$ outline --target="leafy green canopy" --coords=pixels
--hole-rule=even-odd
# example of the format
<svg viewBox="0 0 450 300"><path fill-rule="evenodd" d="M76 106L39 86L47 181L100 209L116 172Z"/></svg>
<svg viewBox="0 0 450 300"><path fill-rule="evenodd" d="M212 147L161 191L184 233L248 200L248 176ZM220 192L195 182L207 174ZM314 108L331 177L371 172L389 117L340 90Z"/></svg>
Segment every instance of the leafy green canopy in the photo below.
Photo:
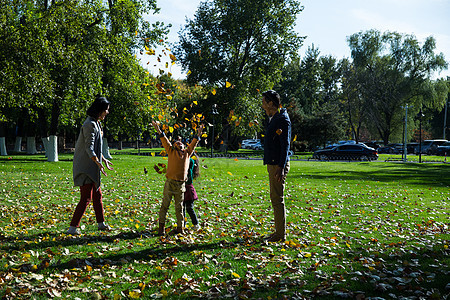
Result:
<svg viewBox="0 0 450 300"><path fill-rule="evenodd" d="M215 0L202 2L196 12L194 20L187 20L187 24L179 33L180 42L174 47L174 53L184 69L189 71L187 80L189 84L200 84L217 88L216 93L209 95L207 99L200 104L205 112L210 112L212 104L217 102L219 116L223 116L219 122L219 126L232 111L243 120L238 124L250 124L253 120L261 118L260 99L260 91L271 87L280 80L283 66L296 56L302 40L293 30L297 16L302 10L299 1L289 0L280 1L268 0L261 1L257 0ZM255 128L248 126L233 126L233 132L238 133L251 132ZM211 112L207 119L212 120ZM227 82L232 85L227 87Z"/></svg>
<svg viewBox="0 0 450 300"><path fill-rule="evenodd" d="M442 53L438 54L434 53L435 47L435 41L433 37L428 37L421 45L414 35L404 35L394 32L386 32L382 34L374 29L364 32L359 32L349 37L348 41L352 51L353 67L358 85L357 97L362 97L367 111L367 116L372 122L374 128L387 145L389 138L396 128L401 128L403 108L407 103L413 107L415 112L424 107L432 109L442 108L445 102L446 86L444 82L438 81L434 83L430 79L433 73L448 67Z"/></svg>
<svg viewBox="0 0 450 300"><path fill-rule="evenodd" d="M2 100L0 104L0 120L13 121L24 109L34 119L44 119L40 123L46 135L46 127L50 124L50 135L62 130L73 130L85 116L86 109L96 94L105 94L117 108L128 107L126 120L119 109L113 110L111 124L123 132L137 131L142 121L142 107L128 105L133 97L135 102L147 98L150 89L143 84L151 80L134 55L135 51L164 41L164 37L169 27L159 22L152 24L143 20L143 14L152 11L157 12L156 1L124 0L107 2L98 0L82 1L77 0L47 1L39 1L15 0L0 7L1 12L0 25L0 51L2 75L0 81L0 93ZM137 120L131 123L127 120Z"/></svg>

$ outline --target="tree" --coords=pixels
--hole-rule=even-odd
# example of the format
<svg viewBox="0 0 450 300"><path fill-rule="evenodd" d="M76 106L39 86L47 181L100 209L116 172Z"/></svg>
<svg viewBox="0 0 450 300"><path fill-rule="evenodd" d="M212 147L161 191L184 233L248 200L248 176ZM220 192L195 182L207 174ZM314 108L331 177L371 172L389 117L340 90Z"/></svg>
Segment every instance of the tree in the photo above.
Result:
<svg viewBox="0 0 450 300"><path fill-rule="evenodd" d="M352 52L353 66L357 75L358 87L358 92L363 98L368 115L380 137L387 144L391 135L396 129L401 128L402 118L402 106L408 103L418 108L429 105L442 105L443 99L434 99L435 93L430 93L429 79L434 71L442 70L447 67L443 54L435 54L435 39L429 36L421 46L413 35L404 35L394 32L386 32L382 34L374 29L364 32L359 32L349 37L348 41Z"/></svg>
<svg viewBox="0 0 450 300"><path fill-rule="evenodd" d="M295 33L293 29L297 14L303 10L298 0L214 0L201 2L193 20L187 20L187 24L179 34L180 41L174 48L174 53L184 70L188 70L187 82L192 85L199 84L214 88L215 93L208 96L204 103L209 109L214 103L218 103L219 116L223 116L218 125L229 124L225 119L233 111L240 122L233 121L231 129L235 134L249 134L254 131L254 127L246 126L258 118L261 122L262 116L260 105L260 92L271 87L280 80L283 67L289 60L294 59L301 44L302 38ZM211 122L212 116L207 109L205 113Z"/></svg>
<svg viewBox="0 0 450 300"><path fill-rule="evenodd" d="M289 114L291 119L293 131L293 136L298 135L299 140L303 141L312 147L323 145L328 141L333 141L342 137L345 131L346 123L343 119L339 110L338 100L340 93L339 85L341 76L339 64L335 58L331 56L320 56L320 51L313 46L308 48L303 59L293 61L285 67L282 74L283 78L276 87L284 97L284 101L289 103ZM329 123L324 122L329 116Z"/></svg>
<svg viewBox="0 0 450 300"><path fill-rule="evenodd" d="M10 100L7 105L17 110L24 108L41 126L42 137L54 136L53 151L56 155L48 159L57 161L56 134L65 128L72 131L85 115L86 109L96 94L104 94L112 97L115 103L130 103L129 99L145 99L143 84L145 80L145 72L133 55L137 48L150 46L164 40L162 35L168 32L163 23L150 24L142 20L142 14L151 10L157 11L156 1L133 0L109 1L107 10L102 0L76 1L65 0L56 2L40 1L14 0L14 3L2 6L1 32L2 38L0 56L6 58L3 69L6 75L2 78L0 94ZM132 105L129 116L131 120L143 110ZM8 107L2 102L1 112ZM122 119L122 124L128 122ZM4 121L5 116L0 114ZM117 109L118 114L123 113Z"/></svg>
<svg viewBox="0 0 450 300"><path fill-rule="evenodd" d="M341 80L342 86L342 93L340 97L340 100L342 104L342 109L346 114L349 125L356 142L360 142L360 135L363 124L365 121L369 121L367 117L364 100L361 94L361 90L354 67L346 58L341 61L341 68L342 76Z"/></svg>

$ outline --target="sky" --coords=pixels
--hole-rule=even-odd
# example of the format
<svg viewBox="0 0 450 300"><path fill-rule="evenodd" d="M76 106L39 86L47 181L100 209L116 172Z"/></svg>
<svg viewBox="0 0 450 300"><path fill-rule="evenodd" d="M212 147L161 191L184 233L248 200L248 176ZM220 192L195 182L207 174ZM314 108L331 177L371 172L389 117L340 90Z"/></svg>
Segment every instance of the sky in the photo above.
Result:
<svg viewBox="0 0 450 300"><path fill-rule="evenodd" d="M300 50L300 55L304 54L307 49L313 45L319 50L321 56L331 55L339 59L350 56L350 49L346 39L353 34L371 29L375 29L381 32L394 31L403 34L413 34L421 44L427 37L432 36L436 39L436 53L443 53L446 60L450 64L450 0L314 0L300 0L304 9L297 17L297 21L294 30L300 35L306 37ZM161 10L159 14L145 17L150 23L161 21L172 26L169 36L169 43L176 43L178 39L178 32L186 23L186 18L192 20L201 0L158 0L158 6ZM171 65L166 70L164 62L155 65L155 56L140 56L142 63L152 74L157 75L160 68L172 73L174 78L181 79L186 78L186 73L177 64ZM433 74L433 79L450 76L450 65L448 70Z"/></svg>

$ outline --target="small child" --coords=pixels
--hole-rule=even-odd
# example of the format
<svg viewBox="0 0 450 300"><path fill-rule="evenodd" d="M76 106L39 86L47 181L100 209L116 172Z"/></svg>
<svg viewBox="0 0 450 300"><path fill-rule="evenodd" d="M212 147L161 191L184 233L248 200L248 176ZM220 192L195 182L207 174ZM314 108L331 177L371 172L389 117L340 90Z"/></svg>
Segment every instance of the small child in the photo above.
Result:
<svg viewBox="0 0 450 300"><path fill-rule="evenodd" d="M163 195L163 199L159 213L159 222L158 235L161 236L165 234L165 224L167 212L173 196L175 203L175 210L177 221L177 226L176 233L183 233L183 222L182 203L184 199L185 185L187 178L187 173L191 156L200 139L201 134L203 129L203 125L200 125L197 130L197 137L196 135L186 149L185 146L182 142L178 140L172 145L160 128L157 122L153 121L152 124L158 133L163 146L168 155L168 159L166 175L166 180Z"/></svg>
<svg viewBox="0 0 450 300"><path fill-rule="evenodd" d="M199 160L198 155L194 155L196 156L191 157L187 176L187 180L185 184L186 190L184 194L183 209L183 216L185 216L187 211L191 219L193 225L194 230L198 230L200 228L197 216L194 209L194 201L198 199L196 191L193 185L193 180L199 177Z"/></svg>

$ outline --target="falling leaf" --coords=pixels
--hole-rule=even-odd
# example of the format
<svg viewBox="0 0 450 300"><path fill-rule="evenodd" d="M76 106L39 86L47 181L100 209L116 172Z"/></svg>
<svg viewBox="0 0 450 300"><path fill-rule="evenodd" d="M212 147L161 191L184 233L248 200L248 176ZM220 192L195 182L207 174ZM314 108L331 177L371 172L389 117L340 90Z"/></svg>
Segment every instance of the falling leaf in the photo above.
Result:
<svg viewBox="0 0 450 300"><path fill-rule="evenodd" d="M293 139L293 142L295 142L297 138L297 135L295 135Z"/></svg>
<svg viewBox="0 0 450 300"><path fill-rule="evenodd" d="M231 87L231 83L227 81L226 84L226 88L227 88Z"/></svg>
<svg viewBox="0 0 450 300"><path fill-rule="evenodd" d="M211 93L214 95L216 95L216 90L214 88Z"/></svg>
<svg viewBox="0 0 450 300"><path fill-rule="evenodd" d="M197 105L198 105L198 102L197 101L193 101L194 104Z"/></svg>

